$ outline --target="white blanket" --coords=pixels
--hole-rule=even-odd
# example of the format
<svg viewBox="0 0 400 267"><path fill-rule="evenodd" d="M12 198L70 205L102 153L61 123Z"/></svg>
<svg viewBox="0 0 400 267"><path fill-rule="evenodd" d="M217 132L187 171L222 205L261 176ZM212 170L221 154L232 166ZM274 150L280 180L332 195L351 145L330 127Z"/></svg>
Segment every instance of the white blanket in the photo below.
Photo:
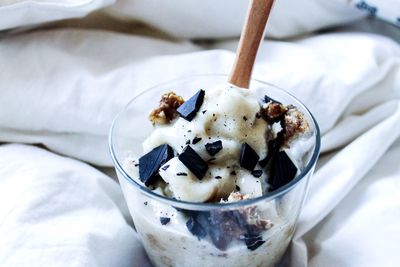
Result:
<svg viewBox="0 0 400 267"><path fill-rule="evenodd" d="M207 50L188 42L179 43L107 32L78 30L55 30L37 32L4 38L0 42L0 109L0 142L42 143L53 153L34 146L13 144L0 146L0 266L148 266L147 260L133 230L117 183L84 161L101 166L111 166L107 148L107 133L113 118L133 96L153 85L182 76L200 73L228 73L233 61L236 41L219 42ZM264 41L253 76L287 89L303 101L316 116L323 133L323 155L310 186L310 192L285 264L292 266L396 266L400 260L400 232L398 228L400 220L400 169L398 163L400 150L400 106L400 45L390 39L377 35L353 33L330 33L288 42ZM56 155L62 154L76 159Z"/></svg>

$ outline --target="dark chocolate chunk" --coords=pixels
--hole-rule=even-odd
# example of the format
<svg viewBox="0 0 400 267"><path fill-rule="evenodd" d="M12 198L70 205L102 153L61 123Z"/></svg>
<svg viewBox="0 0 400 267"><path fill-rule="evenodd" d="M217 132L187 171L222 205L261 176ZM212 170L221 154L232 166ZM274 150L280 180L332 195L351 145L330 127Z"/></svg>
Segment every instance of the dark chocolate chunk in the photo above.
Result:
<svg viewBox="0 0 400 267"><path fill-rule="evenodd" d="M216 247L222 251L226 250L229 244L237 234L236 231L239 230L236 223L228 218L225 212L216 211L212 211L209 218L210 226L208 229L208 232L213 243Z"/></svg>
<svg viewBox="0 0 400 267"><path fill-rule="evenodd" d="M199 90L196 94L186 101L181 105L178 107L177 112L180 116L188 121L191 121L196 115L200 108L202 104L204 99L205 91L203 90Z"/></svg>
<svg viewBox="0 0 400 267"><path fill-rule="evenodd" d="M271 169L269 183L271 186L271 191L279 188L285 185L291 181L295 178L297 172L297 168L288 156L285 151L279 151L273 158L271 164Z"/></svg>
<svg viewBox="0 0 400 267"><path fill-rule="evenodd" d="M246 116L243 116L243 120L246 121L248 120Z"/></svg>
<svg viewBox="0 0 400 267"><path fill-rule="evenodd" d="M264 241L263 241L261 236L258 236L246 234L240 238L244 240L246 245L249 250L253 251L255 250L263 244L266 242Z"/></svg>
<svg viewBox="0 0 400 267"><path fill-rule="evenodd" d="M137 163L134 164L135 168L136 167L140 165Z"/></svg>
<svg viewBox="0 0 400 267"><path fill-rule="evenodd" d="M243 144L242 145L240 155L240 166L250 171L253 171L259 160L259 157L252 147L246 143L245 143Z"/></svg>
<svg viewBox="0 0 400 267"><path fill-rule="evenodd" d="M146 201L143 203L146 207L148 204L148 202Z"/></svg>
<svg viewBox="0 0 400 267"><path fill-rule="evenodd" d="M259 119L261 118L261 115L258 113L256 113L256 118Z"/></svg>
<svg viewBox="0 0 400 267"><path fill-rule="evenodd" d="M168 165L163 166L161 169L165 171L170 167L169 163Z"/></svg>
<svg viewBox="0 0 400 267"><path fill-rule="evenodd" d="M158 172L161 166L174 157L174 153L172 148L168 144L164 144L155 148L146 154L142 156L139 160L139 177L142 182L147 186L151 185L155 183L159 177Z"/></svg>
<svg viewBox="0 0 400 267"><path fill-rule="evenodd" d="M206 230L203 227L195 218L196 217L191 216L187 222L186 221L186 226L189 231L195 236L198 237L199 240L205 237L207 234Z"/></svg>
<svg viewBox="0 0 400 267"><path fill-rule="evenodd" d="M190 144L190 140L187 140L185 144L188 145Z"/></svg>
<svg viewBox="0 0 400 267"><path fill-rule="evenodd" d="M236 210L230 210L224 211L218 210L214 210L209 212L200 212L186 211L186 215L190 217L186 224L189 231L194 235L201 239L208 235L215 247L222 251L226 250L231 242L238 239L245 241L246 245L249 249L254 250L264 243L261 238L260 235L263 229L258 228L254 225L248 223L248 217L250 214Z"/></svg>
<svg viewBox="0 0 400 267"><path fill-rule="evenodd" d="M226 250L230 242L233 240L239 239L243 234L247 233L248 224L245 216L240 212L236 210L225 211L215 210L216 211L211 211L208 220L210 225L207 229L213 243L217 248L223 251Z"/></svg>
<svg viewBox="0 0 400 267"><path fill-rule="evenodd" d="M203 139L200 137L195 137L194 139L193 137L192 144L196 144Z"/></svg>
<svg viewBox="0 0 400 267"><path fill-rule="evenodd" d="M250 173L255 177L258 178L262 176L263 172L262 170L254 170Z"/></svg>
<svg viewBox="0 0 400 267"><path fill-rule="evenodd" d="M187 173L184 172L180 172L175 175L179 176L187 176Z"/></svg>
<svg viewBox="0 0 400 267"><path fill-rule="evenodd" d="M170 222L170 218L166 217L160 217L160 221L162 225L165 225L169 223Z"/></svg>
<svg viewBox="0 0 400 267"><path fill-rule="evenodd" d="M264 102L266 103L271 102L275 103L282 104L282 103L273 99L266 95L264 97Z"/></svg>
<svg viewBox="0 0 400 267"><path fill-rule="evenodd" d="M222 151L223 146L222 145L222 141L220 140L212 143L209 143L205 144L205 147L209 155L213 156L217 154L221 149Z"/></svg>
<svg viewBox="0 0 400 267"><path fill-rule="evenodd" d="M266 157L267 158L265 158L259 162L261 167L263 167L264 168L279 150L279 149L281 146L283 141L282 140L282 135L278 133L278 137L272 140L268 141L268 153Z"/></svg>
<svg viewBox="0 0 400 267"><path fill-rule="evenodd" d="M237 191L240 191L240 188L237 184L236 187L235 187Z"/></svg>
<svg viewBox="0 0 400 267"><path fill-rule="evenodd" d="M249 227L245 213L241 212L237 210L232 210L224 212L225 214L229 219L229 220L233 220L242 230L243 231Z"/></svg>
<svg viewBox="0 0 400 267"><path fill-rule="evenodd" d="M203 110L202 112L204 115L207 111L208 110Z"/></svg>
<svg viewBox="0 0 400 267"><path fill-rule="evenodd" d="M219 176L215 176L215 179L221 179L223 177Z"/></svg>
<svg viewBox="0 0 400 267"><path fill-rule="evenodd" d="M178 157L178 158L195 176L200 180L203 178L208 169L208 165L189 145L184 148L182 152Z"/></svg>
<svg viewBox="0 0 400 267"><path fill-rule="evenodd" d="M247 234L253 236L259 236L265 228L264 227L261 223L254 222L256 223L254 224L248 224L247 227ZM252 215L247 215L250 216Z"/></svg>
<svg viewBox="0 0 400 267"><path fill-rule="evenodd" d="M267 157L266 157L263 159L259 161L260 166L263 168L266 166L269 160L268 158L268 154Z"/></svg>

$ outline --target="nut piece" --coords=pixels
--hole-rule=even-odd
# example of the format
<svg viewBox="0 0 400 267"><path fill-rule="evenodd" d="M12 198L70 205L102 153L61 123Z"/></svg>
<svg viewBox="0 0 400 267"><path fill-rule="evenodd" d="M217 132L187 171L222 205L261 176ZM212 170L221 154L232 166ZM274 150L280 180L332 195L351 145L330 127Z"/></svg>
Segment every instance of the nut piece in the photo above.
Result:
<svg viewBox="0 0 400 267"><path fill-rule="evenodd" d="M271 220L266 219L262 218L262 217L257 208L253 206L253 207L246 208L244 213L247 223L253 227L256 227L252 230L259 230L257 231L267 230L273 227L274 225Z"/></svg>
<svg viewBox="0 0 400 267"><path fill-rule="evenodd" d="M284 145L287 146L293 138L302 133L309 131L309 125L307 119L304 118L304 114L297 109L293 107L289 107L289 109L285 115L284 118L283 125L284 131L283 135Z"/></svg>
<svg viewBox="0 0 400 267"><path fill-rule="evenodd" d="M274 102L268 102L270 103L265 104L262 109L261 112L262 117L267 121L270 122L278 122L288 110L289 109L282 104Z"/></svg>
<svg viewBox="0 0 400 267"><path fill-rule="evenodd" d="M229 196L227 201L230 202L236 202L238 201L250 199L252 197L248 194L246 194L244 195L239 192L232 192Z"/></svg>
<svg viewBox="0 0 400 267"><path fill-rule="evenodd" d="M177 95L173 92L162 94L159 107L155 109L150 113L149 117L150 121L154 124L167 124L177 116L177 112L176 111L178 107L184 103L184 99L180 96Z"/></svg>

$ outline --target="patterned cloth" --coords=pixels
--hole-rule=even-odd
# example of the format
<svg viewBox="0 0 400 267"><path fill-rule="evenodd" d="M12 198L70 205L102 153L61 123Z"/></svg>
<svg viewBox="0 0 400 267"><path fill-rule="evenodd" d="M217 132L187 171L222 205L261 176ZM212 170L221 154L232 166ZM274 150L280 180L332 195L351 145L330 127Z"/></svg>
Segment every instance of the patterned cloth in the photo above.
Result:
<svg viewBox="0 0 400 267"><path fill-rule="evenodd" d="M400 27L400 1L396 0L365 0L367 1L359 0L346 0L345 2L349 5L353 6L362 11L368 13L372 16L375 16L391 23Z"/></svg>

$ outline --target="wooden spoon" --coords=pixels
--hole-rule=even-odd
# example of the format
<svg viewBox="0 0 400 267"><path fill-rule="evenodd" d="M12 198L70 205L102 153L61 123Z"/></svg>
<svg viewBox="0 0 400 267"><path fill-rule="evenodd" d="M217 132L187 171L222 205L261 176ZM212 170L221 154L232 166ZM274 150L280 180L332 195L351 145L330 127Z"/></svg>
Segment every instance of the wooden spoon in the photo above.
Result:
<svg viewBox="0 0 400 267"><path fill-rule="evenodd" d="M233 85L244 88L248 88L249 86L253 67L259 46L264 35L266 25L274 0L251 0L249 6L247 15L240 39L233 68L229 77L228 82Z"/></svg>

